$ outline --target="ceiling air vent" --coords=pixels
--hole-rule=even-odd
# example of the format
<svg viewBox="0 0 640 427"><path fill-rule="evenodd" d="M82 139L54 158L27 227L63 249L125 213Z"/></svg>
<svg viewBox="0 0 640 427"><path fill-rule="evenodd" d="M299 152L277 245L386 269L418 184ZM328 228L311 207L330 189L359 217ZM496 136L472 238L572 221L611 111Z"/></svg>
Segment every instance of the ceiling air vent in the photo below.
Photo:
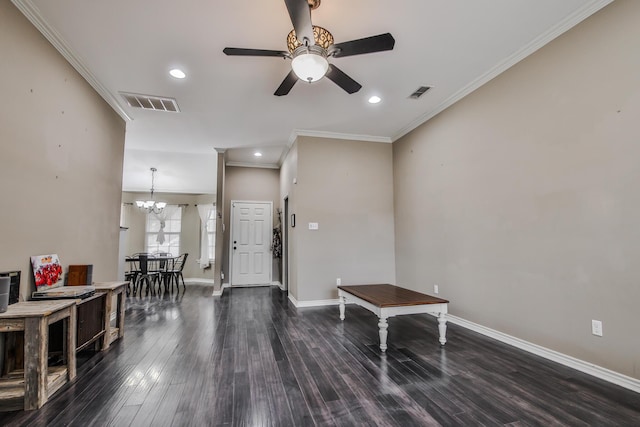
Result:
<svg viewBox="0 0 640 427"><path fill-rule="evenodd" d="M148 110L171 112L180 112L180 110L175 99L173 98L155 96L120 92L121 95L126 101L130 107Z"/></svg>
<svg viewBox="0 0 640 427"><path fill-rule="evenodd" d="M417 99L419 98L431 88L430 86L421 86L408 97L411 99Z"/></svg>

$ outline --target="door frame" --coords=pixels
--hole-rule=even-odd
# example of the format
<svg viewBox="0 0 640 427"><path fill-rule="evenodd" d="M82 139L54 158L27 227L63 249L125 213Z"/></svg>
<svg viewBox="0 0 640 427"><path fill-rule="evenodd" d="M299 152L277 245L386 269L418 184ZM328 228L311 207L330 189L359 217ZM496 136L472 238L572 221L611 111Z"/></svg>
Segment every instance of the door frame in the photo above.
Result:
<svg viewBox="0 0 640 427"><path fill-rule="evenodd" d="M280 278L284 291L288 291L289 287L289 217L289 197L288 195L283 198L283 217L281 222L282 232L282 260L281 258L282 266L281 270L282 272L282 277Z"/></svg>
<svg viewBox="0 0 640 427"><path fill-rule="evenodd" d="M269 266L269 286L273 279L273 250L272 252L271 247L273 236L273 201L247 200L230 200L230 218L229 249L229 286L233 288L233 242L234 224L235 220L234 215L234 203L261 204L268 204L270 207L271 224L269 230L271 230L269 243L270 247L269 254L270 259ZM235 285L239 287L246 287L252 285ZM261 284L255 286L266 286L268 285Z"/></svg>

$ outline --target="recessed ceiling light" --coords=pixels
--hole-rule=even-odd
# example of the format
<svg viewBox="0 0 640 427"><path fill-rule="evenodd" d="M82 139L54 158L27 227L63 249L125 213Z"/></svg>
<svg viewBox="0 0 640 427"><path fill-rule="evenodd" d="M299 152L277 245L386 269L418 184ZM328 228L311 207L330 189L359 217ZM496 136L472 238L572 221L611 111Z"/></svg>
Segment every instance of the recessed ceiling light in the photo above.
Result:
<svg viewBox="0 0 640 427"><path fill-rule="evenodd" d="M182 79L186 77L186 74L181 70L176 68L169 71L169 74L175 78L180 79Z"/></svg>
<svg viewBox="0 0 640 427"><path fill-rule="evenodd" d="M262 157L262 153L260 152L255 152L254 155L256 157Z"/></svg>
<svg viewBox="0 0 640 427"><path fill-rule="evenodd" d="M369 98L368 102L372 104L376 104L380 102L381 102L381 98L377 96L374 95Z"/></svg>

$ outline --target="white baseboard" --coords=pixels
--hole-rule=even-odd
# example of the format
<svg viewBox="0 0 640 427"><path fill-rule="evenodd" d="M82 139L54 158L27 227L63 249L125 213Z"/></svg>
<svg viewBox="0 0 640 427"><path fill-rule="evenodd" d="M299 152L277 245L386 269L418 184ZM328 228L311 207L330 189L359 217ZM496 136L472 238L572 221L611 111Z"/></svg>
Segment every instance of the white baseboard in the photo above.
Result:
<svg viewBox="0 0 640 427"><path fill-rule="evenodd" d="M447 314L448 321L486 336L547 359L561 364L638 393L640 393L640 380L608 369L538 345L484 326L469 321L459 317ZM296 308L338 305L339 299L331 300L298 301L289 293L289 299Z"/></svg>
<svg viewBox="0 0 640 427"><path fill-rule="evenodd" d="M328 306L339 305L339 299L320 300L302 301L298 301L292 296L294 295L289 294L289 298L296 308L315 307Z"/></svg>
<svg viewBox="0 0 640 427"><path fill-rule="evenodd" d="M215 289L211 296L222 296L223 293L225 288L229 288L231 284L227 283L223 283L220 290L216 291Z"/></svg>
<svg viewBox="0 0 640 427"><path fill-rule="evenodd" d="M198 278L185 278L184 280L185 284L214 284L214 279Z"/></svg>
<svg viewBox="0 0 640 427"><path fill-rule="evenodd" d="M280 289L284 291L284 285L278 281L274 281L270 284L273 286L276 286L280 288Z"/></svg>
<svg viewBox="0 0 640 427"><path fill-rule="evenodd" d="M288 294L288 298L292 303L295 307L298 307L298 302L294 296L290 293Z"/></svg>
<svg viewBox="0 0 640 427"><path fill-rule="evenodd" d="M585 373L636 392L640 393L640 380L625 375L608 369L538 345L483 326L452 315L447 314L447 320L450 322L474 331L515 347L526 351Z"/></svg>

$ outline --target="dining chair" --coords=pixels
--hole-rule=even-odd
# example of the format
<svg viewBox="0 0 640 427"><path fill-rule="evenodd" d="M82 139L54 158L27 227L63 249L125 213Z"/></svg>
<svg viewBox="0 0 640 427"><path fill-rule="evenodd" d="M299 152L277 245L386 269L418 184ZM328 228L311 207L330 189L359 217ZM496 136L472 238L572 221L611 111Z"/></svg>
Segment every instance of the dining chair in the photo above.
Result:
<svg viewBox="0 0 640 427"><path fill-rule="evenodd" d="M136 287L138 282L138 278L140 273L139 260L139 255L148 255L148 252L137 252L125 257L125 260L127 264L127 270L125 274L125 280L129 282L127 285L127 295L131 294L131 289L132 287L134 296L136 292Z"/></svg>
<svg viewBox="0 0 640 427"><path fill-rule="evenodd" d="M150 292L155 293L154 285L160 282L160 273L158 269L159 260L147 254L140 254L137 256L139 273L135 283L133 292L134 296L139 286L140 296L142 296L142 287L145 282L146 284L147 295Z"/></svg>
<svg viewBox="0 0 640 427"><path fill-rule="evenodd" d="M158 293L163 283L165 286L165 291L168 291L168 281L167 283L168 276L168 272L173 268L173 264L175 259L170 253L166 252L154 252L154 261L151 270L159 274L158 282Z"/></svg>
<svg viewBox="0 0 640 427"><path fill-rule="evenodd" d="M127 283L126 291L127 297L131 292L132 287L135 289L136 282L139 271L137 268L137 259L132 256L126 256L125 261L127 265L127 269L125 273L125 280Z"/></svg>
<svg viewBox="0 0 640 427"><path fill-rule="evenodd" d="M169 267L164 274L165 287L171 286L171 292L173 289L173 283L177 284L176 285L176 289L179 290L180 279L181 280L184 288L186 291L186 286L182 272L188 256L188 253L184 253L173 259Z"/></svg>

